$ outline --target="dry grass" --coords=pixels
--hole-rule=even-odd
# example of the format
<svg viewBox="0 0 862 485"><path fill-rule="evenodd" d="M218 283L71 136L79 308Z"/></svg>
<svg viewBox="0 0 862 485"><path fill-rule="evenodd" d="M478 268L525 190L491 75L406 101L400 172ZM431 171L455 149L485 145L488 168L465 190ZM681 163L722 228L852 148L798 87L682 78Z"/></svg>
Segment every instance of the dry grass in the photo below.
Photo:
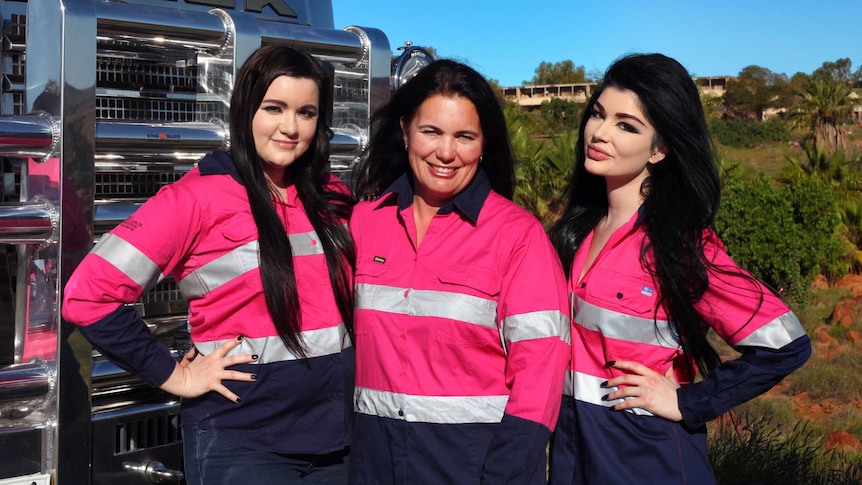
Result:
<svg viewBox="0 0 862 485"><path fill-rule="evenodd" d="M787 157L800 159L805 156L804 150L794 144L774 142L751 148L738 148L726 146L716 146L716 157L723 167L738 167L739 174L746 178L755 177L762 174L768 177L779 177L791 167Z"/></svg>
<svg viewBox="0 0 862 485"><path fill-rule="evenodd" d="M710 456L715 470L717 482L722 485L773 484L790 485L829 484L858 484L862 477L862 464L849 460L847 456L823 450L822 441L812 434L805 424L799 424L786 432L782 431L773 423L773 419L749 414L730 417L719 421L710 434L709 439Z"/></svg>
<svg viewBox="0 0 862 485"><path fill-rule="evenodd" d="M796 469L801 480L810 478L812 473L824 474L816 481L779 482L768 480L760 483L862 483L862 452L826 453L824 445L830 433L837 430L848 432L862 442L862 343L856 343L849 336L851 332L862 332L862 323L856 321L849 327L829 322L834 305L848 296L848 291L832 288L814 289L810 304L796 311L813 342L813 355L806 364L767 393L734 409L734 416L744 416L743 423L754 419L761 428L753 435L742 436L737 433L728 433L727 422L721 420L710 425L711 446L718 447L718 453L726 455L714 457L717 467L741 467L746 456L756 464L767 458L754 456L754 452L765 454L779 454L773 459L781 461L788 457L817 459L812 468ZM732 358L737 354L714 335L710 339L724 358ZM742 476L749 476L757 471L747 470ZM727 479L722 483L746 483ZM756 444L749 443L752 439L761 441ZM732 456L739 451L740 456Z"/></svg>

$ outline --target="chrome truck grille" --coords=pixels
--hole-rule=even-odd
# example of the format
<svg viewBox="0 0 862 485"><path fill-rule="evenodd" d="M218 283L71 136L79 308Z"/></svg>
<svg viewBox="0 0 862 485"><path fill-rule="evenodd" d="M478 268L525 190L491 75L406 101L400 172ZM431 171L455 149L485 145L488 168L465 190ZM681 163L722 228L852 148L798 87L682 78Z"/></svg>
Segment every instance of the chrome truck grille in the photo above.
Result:
<svg viewBox="0 0 862 485"><path fill-rule="evenodd" d="M387 38L375 28L333 29L330 5L310 0L256 5L252 13L223 0L134 0L130 2L105 0L0 0L2 39L0 53L0 154L3 158L0 213L0 355L0 455L19 459L0 460L0 480L34 474L34 483L109 484L169 483L180 478L170 471L182 469L178 399L147 386L93 352L74 328L59 319L63 284L93 242L130 215L162 187L179 179L207 152L228 145L227 109L233 76L246 57L262 44L286 43L306 50L332 67L334 82L332 169L346 174L359 157L368 138L370 113L390 96L391 53ZM174 351L185 339L187 306L170 277L134 304L158 339Z"/></svg>

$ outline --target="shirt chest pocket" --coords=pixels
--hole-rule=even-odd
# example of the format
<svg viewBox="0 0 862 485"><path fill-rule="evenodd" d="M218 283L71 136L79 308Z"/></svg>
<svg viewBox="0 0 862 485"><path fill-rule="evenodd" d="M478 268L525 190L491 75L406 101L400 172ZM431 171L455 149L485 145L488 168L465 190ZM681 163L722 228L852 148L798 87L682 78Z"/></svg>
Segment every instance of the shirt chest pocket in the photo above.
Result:
<svg viewBox="0 0 862 485"><path fill-rule="evenodd" d="M388 311L402 299L398 297L399 289L382 284L382 280L387 273L387 267L385 259L378 257L358 256L355 273L356 286L355 290L355 308L359 310L380 311ZM369 317L363 313L358 313L354 322L354 331L357 337L368 335L375 328L376 317Z"/></svg>
<svg viewBox="0 0 862 485"><path fill-rule="evenodd" d="M482 268L450 268L442 271L438 277L438 280L447 291L471 294L478 292L476 296L483 297L497 297L501 291L502 279L493 270Z"/></svg>
<svg viewBox="0 0 862 485"><path fill-rule="evenodd" d="M262 291L260 277L252 272L259 268L259 246L257 240L257 231L250 214L238 214L216 225L214 230L201 244L198 248L199 252L209 258L208 260L201 259L193 262L196 267L197 278L207 281L210 289L233 283L241 282L255 291ZM202 260L207 262L199 264Z"/></svg>
<svg viewBox="0 0 862 485"><path fill-rule="evenodd" d="M640 316L651 315L655 310L659 295L656 285L651 279L644 277L635 277L620 273L607 273L600 275L596 274L586 285L587 293L591 299L610 309L619 309L627 313Z"/></svg>
<svg viewBox="0 0 862 485"><path fill-rule="evenodd" d="M356 281L360 283L377 280L384 276L387 272L388 267L386 263L386 259L378 256L371 257L369 256L359 256L357 259L355 274Z"/></svg>
<svg viewBox="0 0 862 485"><path fill-rule="evenodd" d="M218 225L218 230L224 239L234 246L238 246L244 243L257 240L257 229L250 214L243 214L243 216L235 216Z"/></svg>
<svg viewBox="0 0 862 485"><path fill-rule="evenodd" d="M480 347L490 345L499 346L499 332L497 324L497 300L501 291L502 279L495 272L482 268L449 268L439 273L440 295L433 313L445 318L432 327L431 332L437 341L448 346L463 347Z"/></svg>

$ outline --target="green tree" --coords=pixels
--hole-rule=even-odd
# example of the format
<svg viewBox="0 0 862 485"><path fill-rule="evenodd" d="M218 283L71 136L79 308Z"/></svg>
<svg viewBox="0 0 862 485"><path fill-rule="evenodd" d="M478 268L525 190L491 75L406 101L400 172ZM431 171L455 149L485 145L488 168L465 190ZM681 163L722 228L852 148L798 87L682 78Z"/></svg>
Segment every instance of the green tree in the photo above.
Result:
<svg viewBox="0 0 862 485"><path fill-rule="evenodd" d="M845 82L812 77L804 90L798 94L800 101L792 115L797 126L808 128L814 154L820 156L821 151L826 157L831 157L847 148L847 133L843 126L850 118L853 108L853 100L851 96L851 90Z"/></svg>
<svg viewBox="0 0 862 485"><path fill-rule="evenodd" d="M543 102L539 107L538 114L545 123L542 133L549 134L559 134L569 131L576 131L584 109L584 105L568 100L560 98L553 98L548 101Z"/></svg>
<svg viewBox="0 0 862 485"><path fill-rule="evenodd" d="M574 62L570 60L566 60L554 63L544 61L536 68L534 77L529 81L524 81L523 85L541 85L582 83L589 82L583 66L575 66Z"/></svg>
<svg viewBox="0 0 862 485"><path fill-rule="evenodd" d="M532 126L535 121L529 114L523 112L513 103L507 103L505 111L515 161L516 183L514 201L531 212L546 224L550 223L560 209L560 204L568 177L574 165L575 131L569 130L559 135L541 138L534 136L535 130Z"/></svg>
<svg viewBox="0 0 862 485"><path fill-rule="evenodd" d="M789 84L785 74L777 74L763 67L753 65L744 68L735 79L729 80L724 97L728 116L739 119L759 121L763 119L764 112L769 108L782 107L781 100L789 89Z"/></svg>
<svg viewBox="0 0 862 485"><path fill-rule="evenodd" d="M841 58L834 62L824 62L821 67L815 70L812 74L812 78L827 81L835 81L843 83L852 83L854 76L851 70L852 64L851 60L848 58Z"/></svg>

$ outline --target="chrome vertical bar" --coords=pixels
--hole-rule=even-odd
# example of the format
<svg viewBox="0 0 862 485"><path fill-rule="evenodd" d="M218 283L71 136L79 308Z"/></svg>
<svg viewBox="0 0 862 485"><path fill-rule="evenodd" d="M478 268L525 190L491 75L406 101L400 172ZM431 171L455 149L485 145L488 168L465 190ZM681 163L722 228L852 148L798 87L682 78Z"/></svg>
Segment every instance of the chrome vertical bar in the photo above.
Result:
<svg viewBox="0 0 862 485"><path fill-rule="evenodd" d="M26 178L22 176L22 193L26 200L40 196L51 202L60 212L60 235L56 243L29 247L29 261L18 262L29 265L29 281L19 281L18 292L27 298L27 319L28 334L56 332L56 343L53 354L45 347L47 360L56 362L56 396L45 410L55 421L46 425L46 473L54 473L58 483L90 483L91 421L89 378L91 363L90 347L73 327L60 322L60 303L61 289L77 259L89 249L93 239L79 236L92 234L92 214L84 212L78 201L79 194L92 194L94 187L95 129L97 17L94 0L31 0L28 7L26 97L29 112L38 98L44 101L39 105L60 120L61 134L57 154L46 161L30 159L27 164ZM45 288L38 291L28 291L30 288Z"/></svg>

